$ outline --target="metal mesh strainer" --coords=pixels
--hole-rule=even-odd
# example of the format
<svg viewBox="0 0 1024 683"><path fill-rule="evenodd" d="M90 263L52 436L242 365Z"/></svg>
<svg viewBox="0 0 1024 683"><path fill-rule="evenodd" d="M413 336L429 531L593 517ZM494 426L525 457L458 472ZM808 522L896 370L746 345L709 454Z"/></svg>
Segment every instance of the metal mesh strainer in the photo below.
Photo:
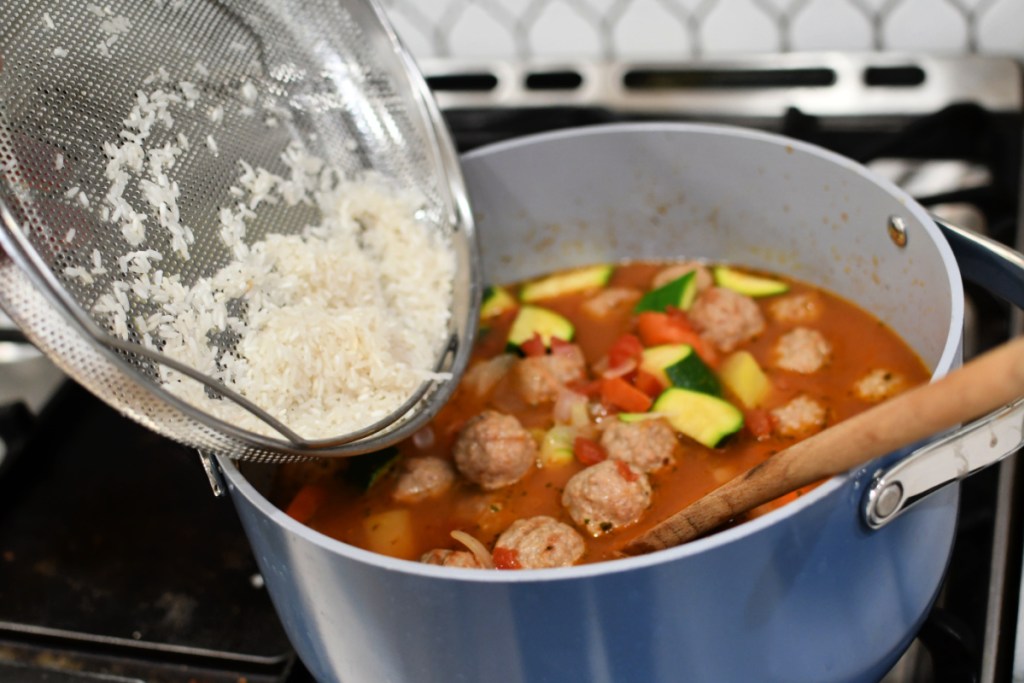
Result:
<svg viewBox="0 0 1024 683"><path fill-rule="evenodd" d="M130 314L121 328L96 310L97 298L110 289L118 259L141 247L161 251L163 275L177 274L185 284L210 276L230 260L230 251L219 235L218 214L236 190L240 159L285 177L281 151L296 141L348 174L373 169L403 188L416 188L424 197L416 216L442 232L453 246L456 263L448 347L440 352L435 370L459 375L465 366L477 311L478 277L471 219L456 157L427 88L376 6L369 0L165 0L104 2L4 0L0 14L0 244L0 306L65 372L123 413L158 432L186 444L241 459L274 462L312 455L345 455L371 451L409 435L438 410L455 382L426 382L402 407L364 430L327 439L306 440L255 406L245 407L271 426L272 437L242 429L180 400L159 383L158 369L176 364L140 342L146 332ZM173 161L181 223L194 232L188 259L173 258L175 233L147 228L145 246L134 246L126 240L125 216L103 199L111 190L106 146L124 139L127 118L141 91L149 99L158 91L176 91L172 125L152 128L148 149L167 143L180 148ZM317 218L310 205L263 207L247 225L246 242L270 233L297 234ZM188 368L178 367L225 400L247 401ZM145 187L136 181L122 191L129 206L146 206ZM158 303L132 299L132 314L149 312Z"/></svg>

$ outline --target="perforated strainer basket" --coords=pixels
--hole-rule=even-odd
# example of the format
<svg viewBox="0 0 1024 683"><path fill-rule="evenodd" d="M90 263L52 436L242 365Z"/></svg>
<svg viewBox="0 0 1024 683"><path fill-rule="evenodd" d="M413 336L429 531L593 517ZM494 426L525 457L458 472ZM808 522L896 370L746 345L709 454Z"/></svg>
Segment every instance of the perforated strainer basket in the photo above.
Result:
<svg viewBox="0 0 1024 683"><path fill-rule="evenodd" d="M378 8L368 0L164 0L134 1L3 0L0 11L0 305L33 342L73 378L121 412L161 434L191 446L245 460L276 462L312 455L333 456L370 452L412 434L444 403L465 366L476 320L479 281L471 218L455 153L427 88ZM456 264L446 343L439 344L434 371L453 380L425 380L406 402L370 425L328 438L309 439L217 381L164 356L158 344L147 343L147 318L162 305L131 288L124 269L159 271L162 278L177 276L185 287L215 274L232 259L233 243L225 238L222 211L238 204L240 159L250 165L249 194L263 177L287 178L296 172L282 155L288 149L305 150L353 178L372 169L388 186L417 191L416 219L449 243ZM298 235L319 219L313 202L265 202L243 221L246 244L271 234ZM160 380L168 367L201 384L210 398L238 403L267 429L244 429L180 399ZM136 141L144 154L129 182L118 184L109 164L132 165L117 148ZM102 296L124 305L125 315L112 315ZM148 249L161 259L132 256Z"/></svg>

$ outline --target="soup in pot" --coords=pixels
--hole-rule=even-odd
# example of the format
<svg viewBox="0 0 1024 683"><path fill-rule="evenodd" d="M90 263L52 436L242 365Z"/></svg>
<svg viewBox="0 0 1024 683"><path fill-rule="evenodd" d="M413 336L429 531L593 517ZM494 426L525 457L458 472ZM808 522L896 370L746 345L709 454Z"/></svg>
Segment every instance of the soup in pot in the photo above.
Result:
<svg viewBox="0 0 1024 683"><path fill-rule="evenodd" d="M701 496L799 440L929 378L930 372L912 350L884 323L840 297L787 276L691 261L674 263L634 262L575 269L517 284L487 288L481 311L481 327L469 368L451 400L428 426L396 447L373 455L286 465L279 469L274 498L295 519L342 542L400 558L458 567L545 568L612 559L631 540ZM799 491L748 513L755 517L800 495Z"/></svg>

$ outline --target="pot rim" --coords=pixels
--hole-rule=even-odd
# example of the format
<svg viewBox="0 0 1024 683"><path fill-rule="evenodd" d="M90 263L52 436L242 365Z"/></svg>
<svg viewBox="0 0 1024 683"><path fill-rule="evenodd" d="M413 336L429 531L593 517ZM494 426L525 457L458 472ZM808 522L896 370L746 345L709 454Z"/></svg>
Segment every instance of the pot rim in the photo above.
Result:
<svg viewBox="0 0 1024 683"><path fill-rule="evenodd" d="M798 499L759 517L736 526L676 547L646 555L568 567L522 571L487 571L437 566L389 557L346 544L301 524L270 503L245 477L230 458L217 454L217 460L231 490L236 490L261 513L287 530L326 550L381 569L430 579L492 583L524 583L569 580L627 572L672 562L742 540L797 514L838 493L864 469L833 477ZM932 381L946 375L958 362L964 315L963 286L952 249L926 210L902 189L854 160L818 146L782 135L732 125L679 122L638 122L601 124L537 133L487 145L462 155L464 161L512 148L542 143L569 137L581 137L619 132L647 131L722 136L767 142L830 161L876 185L899 201L920 224L938 250L948 276L952 297L950 318L943 350L932 371Z"/></svg>

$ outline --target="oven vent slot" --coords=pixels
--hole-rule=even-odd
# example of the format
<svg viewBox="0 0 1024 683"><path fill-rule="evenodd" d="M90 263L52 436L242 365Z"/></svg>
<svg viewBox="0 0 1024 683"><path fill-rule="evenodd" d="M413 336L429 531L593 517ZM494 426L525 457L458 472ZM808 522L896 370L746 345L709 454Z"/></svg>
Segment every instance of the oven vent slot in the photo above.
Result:
<svg viewBox="0 0 1024 683"><path fill-rule="evenodd" d="M864 83L868 86L904 87L913 87L921 85L926 81L925 71L918 66L908 65L904 66L869 67L864 70Z"/></svg>
<svg viewBox="0 0 1024 683"><path fill-rule="evenodd" d="M427 76L426 81L431 90L438 92L491 92L498 86L498 79L494 74L486 73L464 73L460 74Z"/></svg>
<svg viewBox="0 0 1024 683"><path fill-rule="evenodd" d="M562 71L539 72L531 72L525 76L525 87L530 90L575 90L583 84L583 77L579 72L571 70L560 70Z"/></svg>
<svg viewBox="0 0 1024 683"><path fill-rule="evenodd" d="M802 87L829 87L837 82L837 73L829 68L755 69L683 69L646 68L629 70L624 74L623 83L626 89L655 91L660 90L705 89L783 88Z"/></svg>

